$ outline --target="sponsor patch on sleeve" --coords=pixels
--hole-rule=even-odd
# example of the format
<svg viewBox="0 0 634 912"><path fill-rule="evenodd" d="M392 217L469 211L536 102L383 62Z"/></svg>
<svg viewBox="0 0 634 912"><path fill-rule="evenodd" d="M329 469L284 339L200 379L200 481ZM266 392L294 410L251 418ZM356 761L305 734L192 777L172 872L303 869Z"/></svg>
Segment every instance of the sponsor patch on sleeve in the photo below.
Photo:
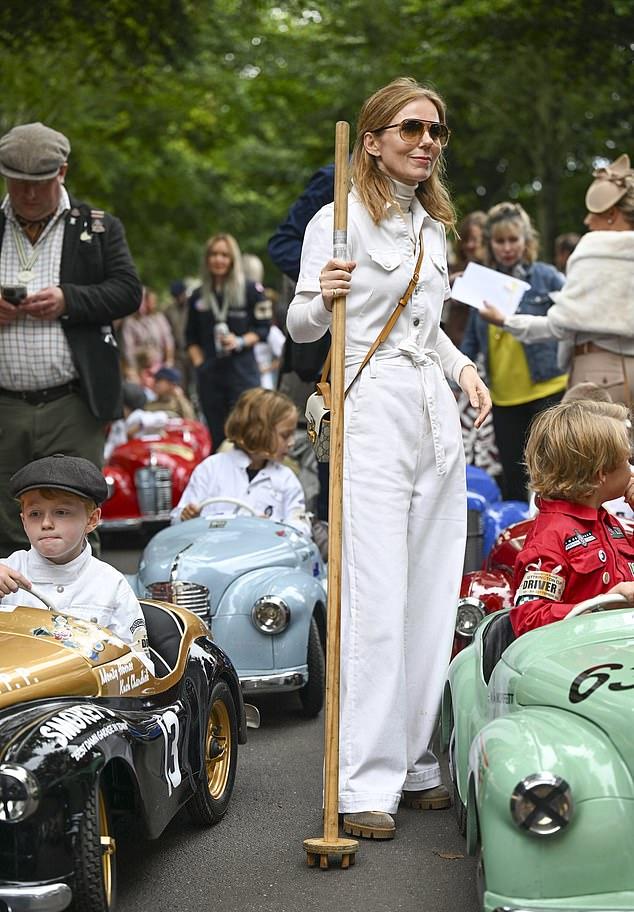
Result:
<svg viewBox="0 0 634 912"><path fill-rule="evenodd" d="M565 578L557 573L552 573L536 570L529 570L525 574L515 596L515 605L534 599L544 598L556 601L560 601L565 585Z"/></svg>

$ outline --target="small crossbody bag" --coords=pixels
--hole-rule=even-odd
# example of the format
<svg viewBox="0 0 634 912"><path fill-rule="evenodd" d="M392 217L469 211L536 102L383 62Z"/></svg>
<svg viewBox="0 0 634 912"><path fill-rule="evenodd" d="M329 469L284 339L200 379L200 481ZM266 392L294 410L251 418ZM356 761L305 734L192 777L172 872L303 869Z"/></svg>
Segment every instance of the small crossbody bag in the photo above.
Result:
<svg viewBox="0 0 634 912"><path fill-rule="evenodd" d="M329 378L332 348L330 349L323 366L321 378L317 384L315 392L309 396L306 405L307 433L319 462L328 462L330 449L330 426L331 392ZM392 314L368 351L357 372L345 391L344 398L348 396L349 391L381 344L387 340L400 315L409 301L419 279L419 274L424 252L422 233L420 250L411 280Z"/></svg>

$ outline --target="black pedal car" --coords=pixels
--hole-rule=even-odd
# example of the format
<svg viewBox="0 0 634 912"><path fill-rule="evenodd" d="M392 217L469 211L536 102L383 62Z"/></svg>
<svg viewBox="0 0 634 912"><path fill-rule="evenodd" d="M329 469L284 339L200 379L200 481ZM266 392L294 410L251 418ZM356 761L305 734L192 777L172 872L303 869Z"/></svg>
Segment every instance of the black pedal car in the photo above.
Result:
<svg viewBox="0 0 634 912"><path fill-rule="evenodd" d="M22 607L0 612L0 910L55 912L72 904L76 912L112 912L116 895L116 845L112 821L119 813L132 813L142 820L148 837L157 838L183 805L202 826L216 824L227 811L235 779L238 744L246 740L247 719L238 678L230 660L211 639L206 624L188 610L155 601L142 601L155 671L105 628L49 610ZM254 726L257 722L257 710L247 707Z"/></svg>

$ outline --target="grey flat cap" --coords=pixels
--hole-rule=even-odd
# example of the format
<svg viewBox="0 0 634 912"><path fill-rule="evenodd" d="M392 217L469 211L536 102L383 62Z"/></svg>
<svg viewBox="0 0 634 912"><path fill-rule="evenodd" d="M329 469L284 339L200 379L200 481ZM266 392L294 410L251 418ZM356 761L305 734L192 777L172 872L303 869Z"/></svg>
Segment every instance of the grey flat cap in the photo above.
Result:
<svg viewBox="0 0 634 912"><path fill-rule="evenodd" d="M0 173L6 177L23 180L38 181L48 180L56 176L61 166L66 162L71 149L70 143L64 135L39 122L14 127L0 138Z"/></svg>
<svg viewBox="0 0 634 912"><path fill-rule="evenodd" d="M30 462L15 473L9 480L8 491L10 496L17 498L26 491L43 488L50 488L69 492L93 500L99 505L108 497L108 487L102 472L87 459L56 454Z"/></svg>

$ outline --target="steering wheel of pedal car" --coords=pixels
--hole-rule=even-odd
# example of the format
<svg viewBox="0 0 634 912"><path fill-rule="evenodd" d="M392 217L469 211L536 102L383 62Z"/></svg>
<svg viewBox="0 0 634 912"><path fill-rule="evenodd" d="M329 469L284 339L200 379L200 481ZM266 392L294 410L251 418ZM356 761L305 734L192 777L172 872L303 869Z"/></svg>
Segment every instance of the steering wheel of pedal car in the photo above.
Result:
<svg viewBox="0 0 634 912"><path fill-rule="evenodd" d="M199 507L201 511L207 505L215 503L223 503L232 504L236 506L234 514L239 514L242 510L255 517L259 515L255 509L248 503L237 498L217 496L213 497L207 498L200 502Z"/></svg>

